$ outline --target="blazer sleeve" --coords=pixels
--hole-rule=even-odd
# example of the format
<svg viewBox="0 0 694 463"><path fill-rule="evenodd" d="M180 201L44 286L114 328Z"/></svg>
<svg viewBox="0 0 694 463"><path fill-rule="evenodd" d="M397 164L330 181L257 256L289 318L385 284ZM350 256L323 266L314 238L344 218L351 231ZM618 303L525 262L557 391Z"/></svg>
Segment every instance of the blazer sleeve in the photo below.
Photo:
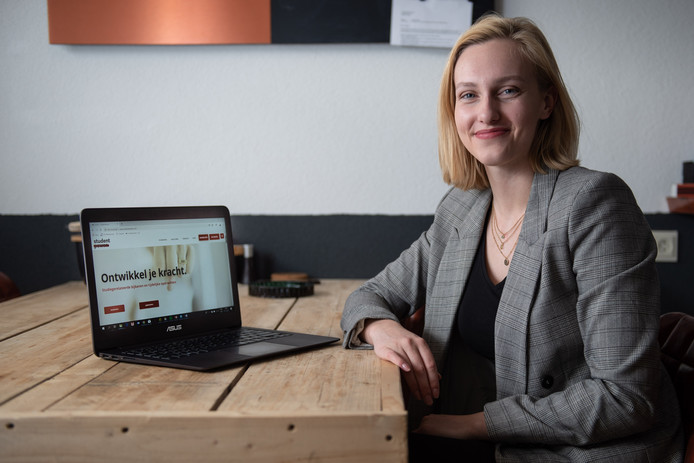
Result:
<svg viewBox="0 0 694 463"><path fill-rule="evenodd" d="M575 376L564 387L545 396L517 394L503 398L485 405L485 418L490 436L495 440L507 442L527 442L553 444L587 445L638 433L651 428L656 414L662 372L657 338L660 309L659 302L659 286L655 265L656 246L651 231L628 186L615 175L600 174L591 177L579 188L573 200L561 205L565 212L560 214L550 206L550 212L564 217L567 244L577 292L575 299L576 323L584 346L576 352ZM527 349L547 349L545 356L564 347L531 345ZM545 250L554 245L564 244L544 242ZM563 284L556 280L545 284Z"/></svg>
<svg viewBox="0 0 694 463"><path fill-rule="evenodd" d="M459 215L469 209L469 202L474 201L473 196L452 187L442 199L437 208L432 225L407 249L394 261L389 264L376 276L368 281L348 297L342 314L341 327L344 331L343 348L372 348L367 344L362 344L358 336L363 327L363 321L367 319L389 319L400 321L411 314L425 303L428 291L433 284L440 259L449 238L458 225Z"/></svg>
<svg viewBox="0 0 694 463"><path fill-rule="evenodd" d="M373 348L368 344L362 343L358 338L366 319L391 319L399 322L413 312L416 307L424 302L426 266L428 247L427 231L406 250L375 277L368 281L349 296L345 304L341 320L341 327L344 331L343 348Z"/></svg>

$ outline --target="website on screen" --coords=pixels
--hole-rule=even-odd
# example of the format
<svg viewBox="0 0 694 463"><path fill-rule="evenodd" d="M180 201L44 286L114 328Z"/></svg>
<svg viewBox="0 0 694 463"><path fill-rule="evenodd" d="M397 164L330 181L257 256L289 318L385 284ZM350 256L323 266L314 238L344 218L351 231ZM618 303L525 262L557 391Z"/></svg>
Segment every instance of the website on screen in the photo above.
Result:
<svg viewBox="0 0 694 463"><path fill-rule="evenodd" d="M233 300L224 219L198 219L115 222L92 223L90 227L100 324L106 330L189 318L194 312L213 310L230 310Z"/></svg>

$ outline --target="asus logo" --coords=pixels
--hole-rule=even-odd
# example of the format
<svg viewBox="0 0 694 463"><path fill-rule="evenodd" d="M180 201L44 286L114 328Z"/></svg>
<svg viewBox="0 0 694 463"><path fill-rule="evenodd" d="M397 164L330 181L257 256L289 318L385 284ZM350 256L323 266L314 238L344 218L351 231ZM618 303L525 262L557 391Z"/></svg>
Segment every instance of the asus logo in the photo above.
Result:
<svg viewBox="0 0 694 463"><path fill-rule="evenodd" d="M180 324L176 325L172 325L167 327L166 332L170 332L182 330L182 325Z"/></svg>

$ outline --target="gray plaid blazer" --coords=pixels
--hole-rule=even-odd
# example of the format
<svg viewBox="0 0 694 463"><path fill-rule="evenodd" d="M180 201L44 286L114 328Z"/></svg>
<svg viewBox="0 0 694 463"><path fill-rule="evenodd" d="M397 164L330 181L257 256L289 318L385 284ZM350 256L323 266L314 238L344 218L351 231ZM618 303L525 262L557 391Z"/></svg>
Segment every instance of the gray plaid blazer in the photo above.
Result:
<svg viewBox="0 0 694 463"><path fill-rule="evenodd" d="M650 229L628 186L619 177L578 167L535 175L521 233L505 283L495 323L495 359L497 400L483 406L489 435L497 443L496 461L629 461L681 461L684 446L678 405L674 389L661 363L658 342L660 299L655 263L656 248ZM424 335L442 372L456 313L480 239L491 200L491 190L462 191L453 187L438 206L432 226L397 259L348 298L342 315L345 348L370 348L355 341L364 318L402 319L426 304ZM421 403L411 405L411 413L426 413Z"/></svg>

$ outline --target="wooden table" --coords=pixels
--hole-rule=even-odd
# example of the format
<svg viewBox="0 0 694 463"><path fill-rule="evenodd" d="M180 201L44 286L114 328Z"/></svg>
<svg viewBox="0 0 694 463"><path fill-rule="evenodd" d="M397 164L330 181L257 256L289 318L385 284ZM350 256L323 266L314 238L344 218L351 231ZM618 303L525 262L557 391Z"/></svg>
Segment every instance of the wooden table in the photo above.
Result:
<svg viewBox="0 0 694 463"><path fill-rule="evenodd" d="M243 462L316 461L345 462L405 462L407 458L406 417L397 367L379 360L372 351L344 350L338 343L320 349L211 373L197 372L113 362L95 357L92 352L87 293L82 282L71 282L0 304L0 461L156 462L235 461ZM268 299L249 297L246 286L240 286L242 317L246 325L308 332L341 337L339 321L346 297L362 282L354 280L322 280L313 296L296 299Z"/></svg>

